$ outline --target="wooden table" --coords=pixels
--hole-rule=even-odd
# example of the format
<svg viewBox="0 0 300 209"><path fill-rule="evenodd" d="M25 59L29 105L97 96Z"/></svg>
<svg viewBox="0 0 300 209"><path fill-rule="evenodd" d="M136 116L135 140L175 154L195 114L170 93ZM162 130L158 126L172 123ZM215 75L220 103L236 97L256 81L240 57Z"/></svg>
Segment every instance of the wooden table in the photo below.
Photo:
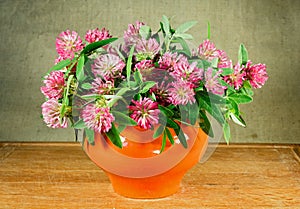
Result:
<svg viewBox="0 0 300 209"><path fill-rule="evenodd" d="M300 145L219 145L212 157L206 163L195 166L185 177L182 183L181 190L176 194L166 198L154 200L138 200L125 198L114 193L111 185L104 172L91 162L82 150L80 145L75 143L0 143L0 208L111 208L121 209L128 208L149 208L153 209L166 208L172 209L193 208L282 208L300 208L300 163L299 156Z"/></svg>

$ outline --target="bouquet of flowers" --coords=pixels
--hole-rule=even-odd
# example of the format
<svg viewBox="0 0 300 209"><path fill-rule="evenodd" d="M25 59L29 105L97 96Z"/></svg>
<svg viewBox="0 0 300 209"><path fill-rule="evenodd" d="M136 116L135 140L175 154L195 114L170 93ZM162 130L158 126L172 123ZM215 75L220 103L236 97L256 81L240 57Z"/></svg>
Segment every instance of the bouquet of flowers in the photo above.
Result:
<svg viewBox="0 0 300 209"><path fill-rule="evenodd" d="M189 42L193 37L186 32L197 23L194 21L186 22L175 29L171 27L169 19L163 15L158 31L154 31L145 23L137 21L135 25L130 23L122 39L113 38L105 28L87 31L84 42L75 31L64 31L56 38L56 49L59 56L55 61L55 65L50 69L44 79L41 91L47 99L42 105L42 115L47 126L54 128L65 128L69 125L77 129L84 129L89 143L94 144L94 131L105 135L115 146L122 147L122 141L119 134L128 126L134 126L141 130L153 129L153 138L163 135L162 150L167 139L174 144L174 138L170 132L171 128L175 132L180 143L185 147L187 146L185 134L181 131L180 124L198 126L209 135L213 135L210 118L213 117L222 127L225 140L229 143L230 136L229 119L242 126L246 126L238 105L251 102L253 94L253 88L261 88L268 78L265 64L253 64L248 58L248 54L244 44L240 45L237 61L234 65L224 51L217 48L210 38L210 30L208 26L208 37L197 47L193 48Z"/></svg>

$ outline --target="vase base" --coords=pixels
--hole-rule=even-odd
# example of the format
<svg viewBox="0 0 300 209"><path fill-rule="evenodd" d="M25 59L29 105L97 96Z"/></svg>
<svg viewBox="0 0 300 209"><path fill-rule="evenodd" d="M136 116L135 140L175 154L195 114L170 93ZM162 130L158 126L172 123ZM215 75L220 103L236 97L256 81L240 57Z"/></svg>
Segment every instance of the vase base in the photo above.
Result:
<svg viewBox="0 0 300 209"><path fill-rule="evenodd" d="M114 191L120 195L128 198L139 199L150 199L163 198L171 195L177 193L180 188L181 181L183 177L184 173L180 174L172 175L161 174L161 175L145 178L130 178L118 176L110 173L106 172L112 184Z"/></svg>
<svg viewBox="0 0 300 209"><path fill-rule="evenodd" d="M176 193L180 188L181 181L186 172L199 162L201 157L205 151L208 143L208 136L200 129L196 129L188 126L184 128L184 132L189 134L188 146L189 150L184 157L177 162L168 169L167 170L157 174L149 175L154 171L161 171L160 166L164 167L170 165L168 159L175 158L176 153L170 156L168 154L166 160L162 160L164 156L159 156L156 158L147 156L148 160L141 161L135 159L143 159L139 156L133 156L127 157L126 153L122 153L119 149L112 147L112 149L108 149L111 145L102 146L104 141L100 137L95 139L95 145L90 146L86 139L84 146L85 150L88 155L99 167L103 169L109 178L112 184L112 186L115 192L125 197L137 199L154 199L166 197ZM107 159L111 161L103 161L103 156L101 155L109 150L112 152L108 156L116 155L123 157L113 161L111 157ZM104 167L101 167L103 162L108 163L115 163L116 165L112 172ZM179 150L182 154L185 148L180 144L174 144L172 149ZM149 162L149 159L160 159L154 164L149 164L146 166L139 162ZM134 148L138 155L141 151L145 151L147 147L143 145L143 149ZM145 144L152 150L152 143ZM122 168L123 175L120 174L118 168ZM133 164L134 169L131 168Z"/></svg>

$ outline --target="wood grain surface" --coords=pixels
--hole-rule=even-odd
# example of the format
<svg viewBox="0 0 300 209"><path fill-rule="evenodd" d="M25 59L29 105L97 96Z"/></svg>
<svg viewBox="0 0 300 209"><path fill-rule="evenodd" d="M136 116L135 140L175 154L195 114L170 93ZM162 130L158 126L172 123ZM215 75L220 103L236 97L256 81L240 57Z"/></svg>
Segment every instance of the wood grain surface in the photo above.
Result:
<svg viewBox="0 0 300 209"><path fill-rule="evenodd" d="M153 200L138 200L125 198L114 193L110 183L104 172L88 159L79 144L73 143L0 143L0 208L101 208L114 209L167 208L171 209L196 208L300 208L300 174L299 145L219 145L215 152L207 162L199 164L187 173L182 182L180 191L176 194L166 198Z"/></svg>

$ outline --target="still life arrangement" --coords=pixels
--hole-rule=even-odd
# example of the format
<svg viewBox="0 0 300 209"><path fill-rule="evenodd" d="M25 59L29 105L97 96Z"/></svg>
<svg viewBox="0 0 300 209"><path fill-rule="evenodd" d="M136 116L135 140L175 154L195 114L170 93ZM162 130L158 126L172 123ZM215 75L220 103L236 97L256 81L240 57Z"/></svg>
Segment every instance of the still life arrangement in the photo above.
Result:
<svg viewBox="0 0 300 209"><path fill-rule="evenodd" d="M144 23L138 21L134 24L129 24L122 38L114 38L106 28L88 30L83 40L75 31L68 30L61 33L56 40L56 50L58 54L55 64L47 73L43 80L44 85L40 88L46 99L42 106L42 116L47 126L53 128L63 128L72 127L76 130L81 130L84 150L93 161L107 173L116 192L125 196L137 198L153 198L167 196L174 193L178 190L181 179L186 171L181 171L181 161L185 161L189 164L186 170L195 165L205 150L210 136L214 138L214 133L212 120L216 121L221 129L227 143L230 139L230 121L242 126L246 126L238 105L253 102L253 89L261 88L268 78L265 65L260 63L254 63L249 60L246 48L242 43L239 48L237 59L234 63L228 56L225 51L218 49L210 39L210 27L206 39L196 47L191 44L192 36L186 32L198 22L194 21L186 22L173 29L168 18L164 15L156 30ZM156 169L147 163L151 160L155 161L153 166L160 165L164 168ZM170 176L179 175L177 179L165 180L170 178L165 174L171 170ZM173 162L167 166L168 159ZM163 158L163 163L157 160ZM123 169L121 165L127 165Z"/></svg>

